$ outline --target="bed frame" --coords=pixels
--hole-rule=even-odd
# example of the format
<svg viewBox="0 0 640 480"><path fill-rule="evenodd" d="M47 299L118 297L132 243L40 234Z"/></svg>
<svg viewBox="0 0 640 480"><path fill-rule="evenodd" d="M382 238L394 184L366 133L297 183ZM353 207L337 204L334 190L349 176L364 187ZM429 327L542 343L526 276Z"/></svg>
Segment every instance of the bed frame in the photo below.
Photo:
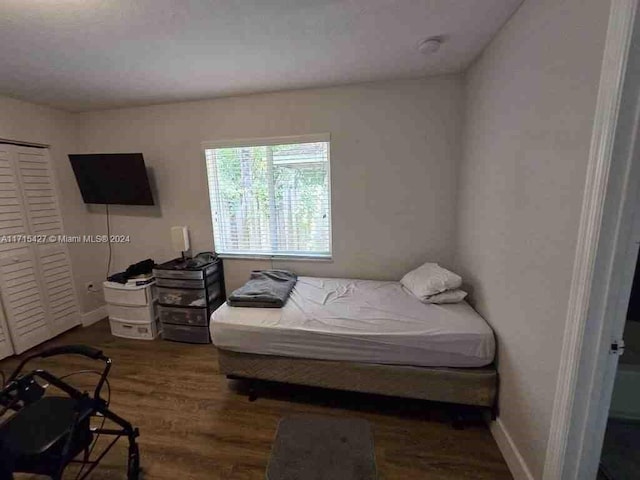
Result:
<svg viewBox="0 0 640 480"><path fill-rule="evenodd" d="M218 360L220 372L230 378L272 381L342 390L411 398L489 408L494 418L496 414L496 403L498 380L498 375L494 365L480 368L452 368L401 366L274 356L240 352L218 349Z"/></svg>

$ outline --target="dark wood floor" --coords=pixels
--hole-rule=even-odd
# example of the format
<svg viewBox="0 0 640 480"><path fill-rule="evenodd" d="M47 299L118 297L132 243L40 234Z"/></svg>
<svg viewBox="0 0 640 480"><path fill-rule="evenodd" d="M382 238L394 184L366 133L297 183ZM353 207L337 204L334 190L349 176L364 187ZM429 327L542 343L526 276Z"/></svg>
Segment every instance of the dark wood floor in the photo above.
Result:
<svg viewBox="0 0 640 480"><path fill-rule="evenodd" d="M272 441L279 421L284 415L303 412L363 418L371 422L374 431L375 451L380 479L424 479L428 480L463 479L512 479L502 457L486 426L479 422L460 430L451 429L444 407L422 402L305 388L270 385L262 389L256 402L248 402L245 384L230 381L218 374L215 348L210 345L191 345L158 340L150 342L121 339L110 336L108 322L102 321L88 328L76 328L47 344L84 343L101 348L113 359L114 365L110 376L112 392L111 405L113 410L139 427L144 479L264 479ZM125 479L126 447L123 441L121 446L113 450L93 473L92 479ZM42 366L58 374L68 373L91 365L83 359L67 356L40 362ZM0 361L0 369L7 373L16 363L16 358ZM90 386L91 377L74 377L75 384ZM68 478L75 478L70 470Z"/></svg>

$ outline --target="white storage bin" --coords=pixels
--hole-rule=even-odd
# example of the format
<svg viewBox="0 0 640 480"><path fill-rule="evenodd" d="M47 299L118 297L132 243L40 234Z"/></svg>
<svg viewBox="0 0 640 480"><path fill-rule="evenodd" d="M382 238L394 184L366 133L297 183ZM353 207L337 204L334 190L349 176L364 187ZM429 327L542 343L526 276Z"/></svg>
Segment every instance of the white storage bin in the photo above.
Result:
<svg viewBox="0 0 640 480"><path fill-rule="evenodd" d="M107 308L109 317L115 319L123 321L140 322L151 322L158 316L157 311L157 301L152 301L149 305L139 306L130 306L111 304L107 304Z"/></svg>
<svg viewBox="0 0 640 480"><path fill-rule="evenodd" d="M154 283L141 286L129 286L109 281L103 283L105 303L129 306L142 306L150 304L157 296L156 287Z"/></svg>
<svg viewBox="0 0 640 480"><path fill-rule="evenodd" d="M150 322L134 322L116 319L114 318L109 318L111 333L115 336L132 339L154 340L158 336L159 332L159 322L157 318Z"/></svg>

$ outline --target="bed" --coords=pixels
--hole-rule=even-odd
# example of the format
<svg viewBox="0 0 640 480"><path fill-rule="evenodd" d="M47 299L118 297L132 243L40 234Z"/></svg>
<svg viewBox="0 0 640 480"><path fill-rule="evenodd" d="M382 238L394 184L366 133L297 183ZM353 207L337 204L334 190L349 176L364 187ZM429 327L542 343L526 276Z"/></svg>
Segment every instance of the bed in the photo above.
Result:
<svg viewBox="0 0 640 480"><path fill-rule="evenodd" d="M284 308L276 309L233 307L224 304L213 313L210 325L212 339L217 348L220 372L230 377L267 380L339 389L488 407L495 404L497 376L493 363L495 352L494 334L488 324L465 302L443 305L423 304L398 282L300 277Z"/></svg>

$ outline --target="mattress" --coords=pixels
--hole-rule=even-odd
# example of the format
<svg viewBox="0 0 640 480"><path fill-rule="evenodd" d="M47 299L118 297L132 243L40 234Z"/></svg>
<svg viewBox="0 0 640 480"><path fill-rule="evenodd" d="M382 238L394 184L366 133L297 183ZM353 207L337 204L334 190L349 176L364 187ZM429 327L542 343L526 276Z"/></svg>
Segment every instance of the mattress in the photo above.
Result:
<svg viewBox="0 0 640 480"><path fill-rule="evenodd" d="M491 327L466 302L442 305L424 304L402 287L400 283L365 280L300 277L285 306L280 309L230 307L225 303L212 314L210 325L212 340L217 347L225 350L258 354L326 360L338 360L380 364L446 367L480 367L490 364L494 360L495 342Z"/></svg>

